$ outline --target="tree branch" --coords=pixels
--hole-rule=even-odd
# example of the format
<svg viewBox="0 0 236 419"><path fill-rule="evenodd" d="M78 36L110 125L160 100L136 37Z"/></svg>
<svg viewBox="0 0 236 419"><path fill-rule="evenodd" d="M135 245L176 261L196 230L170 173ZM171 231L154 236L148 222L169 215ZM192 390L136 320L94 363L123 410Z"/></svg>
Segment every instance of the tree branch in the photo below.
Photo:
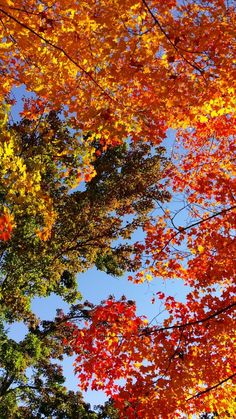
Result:
<svg viewBox="0 0 236 419"><path fill-rule="evenodd" d="M203 223L215 217L226 213L234 209L236 209L236 205L233 206L229 208L227 208L215 213L192 224L188 226L179 228L179 230L174 234L172 236L165 244L160 250L157 254L163 253L162 252L174 238L185 231L190 229L191 228Z"/></svg>
<svg viewBox="0 0 236 419"><path fill-rule="evenodd" d="M153 327L152 330L148 330L148 327L143 330L140 334L141 335L149 335L153 333L161 332L166 330L181 329L191 326L206 322L219 315L235 307L236 307L236 302L235 302L223 308L204 318L198 320L187 322L189 323L181 324L178 325L178 324L171 326L159 328Z"/></svg>
<svg viewBox="0 0 236 419"><path fill-rule="evenodd" d="M229 380L230 380L236 376L236 373L233 374L225 379L221 381L215 385L211 386L204 390L200 392L199 392L187 399L185 400L188 401L189 401L206 393L220 386Z"/></svg>
<svg viewBox="0 0 236 419"><path fill-rule="evenodd" d="M175 50L183 59L186 63L196 70L202 75L204 74L204 70L195 64L194 64L187 59L179 50L179 49L176 45L171 39L170 37L166 32L161 25L159 21L150 8L146 1L147 0L142 0L142 2L149 13L152 17L155 23L166 38L171 45Z"/></svg>
<svg viewBox="0 0 236 419"><path fill-rule="evenodd" d="M116 100L110 96L89 72L87 71L76 61L61 47L51 42L51 41L35 31L35 30L31 28L27 25L16 18L9 13L0 8L0 12L1 12L10 19L16 22L16 23L24 28L46 43L48 45L49 45L60 52L61 53L71 62L97 86L109 99L116 102Z"/></svg>

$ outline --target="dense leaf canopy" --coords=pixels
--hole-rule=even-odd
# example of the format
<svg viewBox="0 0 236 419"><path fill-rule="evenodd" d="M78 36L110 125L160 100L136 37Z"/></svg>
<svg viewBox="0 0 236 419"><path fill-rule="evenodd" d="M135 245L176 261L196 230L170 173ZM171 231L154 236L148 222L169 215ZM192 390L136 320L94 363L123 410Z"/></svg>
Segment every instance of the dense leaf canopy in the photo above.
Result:
<svg viewBox="0 0 236 419"><path fill-rule="evenodd" d="M1 311L0 416L9 417L107 418L182 418L193 415L227 418L235 416L235 332L236 220L235 61L236 51L235 34L236 14L234 1L214 0L181 1L127 0L58 1L6 0L0 4L0 68L1 96L0 125L0 293ZM165 310L165 321L154 323L136 314L135 302L123 298L117 301L112 295L96 306L88 302L77 304L80 297L75 276L94 266L108 274L119 276L128 271L130 280L137 284L157 278L184 282L190 290L184 302L157 290L152 302L160 300ZM84 403L80 393L68 392L63 385L63 375L57 362L72 352L76 354L75 368L81 389L91 388L104 390L111 399L96 414ZM31 301L36 295L45 297L55 293L71 304L67 314L60 312L55 320L44 323L32 312ZM6 331L7 323L23 320L29 331L20 343L10 339ZM14 92L21 85L28 91L19 122L12 121L11 106L19 100ZM140 228L145 236L144 241L135 243L131 235ZM169 128L176 138L170 142Z"/></svg>

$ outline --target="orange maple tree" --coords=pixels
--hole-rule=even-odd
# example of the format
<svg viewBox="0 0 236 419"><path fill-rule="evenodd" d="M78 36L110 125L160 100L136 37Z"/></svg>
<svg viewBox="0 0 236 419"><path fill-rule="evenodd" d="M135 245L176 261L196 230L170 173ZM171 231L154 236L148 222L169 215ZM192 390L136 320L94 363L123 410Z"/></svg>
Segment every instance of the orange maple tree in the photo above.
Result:
<svg viewBox="0 0 236 419"><path fill-rule="evenodd" d="M173 417L216 411L220 417L233 417L236 393L231 383L235 380L235 364L233 360L235 337L233 330L235 299L236 248L235 241L236 215L235 138L235 58L236 54L235 31L236 15L234 2L219 0L175 1L133 0L85 1L63 0L57 1L7 0L0 4L1 70L2 98L10 100L12 86L24 84L31 91L36 93L37 97L25 102L23 115L35 119L42 113L52 109L63 109L73 128L92 133L87 139L87 151L84 167L89 167L86 180L93 176L92 163L93 158L92 141L99 141L104 148L116 145L128 139L158 144L165 139L168 128L176 129L176 139L171 153L169 170L170 188L174 197L181 198L183 205L161 208L162 214L145 225L146 238L144 244L135 244L145 255L144 269L133 280L137 282L154 277L182 279L192 290L183 304L170 297L159 294L169 315L163 325L153 326L135 315L135 306L129 302L109 299L102 305L91 310L88 324L81 328L68 324L74 334L70 344L78 355L76 368L84 389L92 378L92 387L104 389L114 400L123 418Z"/></svg>
<svg viewBox="0 0 236 419"><path fill-rule="evenodd" d="M77 373L81 383L81 388L85 390L90 386L95 390L105 390L106 394L112 398L121 418L150 418L154 416L160 418L181 418L206 412L215 412L221 417L230 417L235 411L235 368L233 356L234 342L233 328L234 324L233 311L235 303L227 304L218 297L205 296L197 302L190 292L186 304L177 302L172 296L165 299L165 307L170 315L162 325L149 325L147 318L137 317L135 313L136 308L134 302L124 300L116 301L110 298L101 305L90 310L89 319L84 327L79 328L70 322L66 323L67 333L71 328L69 345L77 355L75 363ZM159 298L165 298L160 292Z"/></svg>
<svg viewBox="0 0 236 419"><path fill-rule="evenodd" d="M164 301L165 308L169 314L163 324L155 326L147 324L145 319L136 317L134 307L125 302L117 302L110 300L91 312L91 324L74 332L71 344L77 354L76 369L85 389L91 379L92 388L105 389L113 399L120 412L121 418L151 418L154 411L156 417L182 417L203 412L215 412L221 417L233 417L235 410L235 329L235 307L236 242L235 233L236 220L235 133L231 125L234 120L232 114L216 118L210 127L205 123L199 123L195 130L179 130L176 139L180 149L173 153L173 165L171 169L172 183L172 192L182 198L185 204L177 210L173 207L162 207L163 215L145 225L146 235L145 243L136 245L145 252L144 270L136 275L135 282L141 282L147 278L153 277L181 279L192 288L184 303L177 301L172 297L157 292L157 297ZM125 381L121 384L116 380L121 378Z"/></svg>
<svg viewBox="0 0 236 419"><path fill-rule="evenodd" d="M14 85L25 84L28 90L36 93L39 98L26 106L25 115L33 116L51 107L58 108L66 106L74 124L97 135L107 144L114 144L129 136L135 139L157 142L161 141L168 127L195 127L199 122L206 122L219 116L229 114L234 108L234 66L235 48L233 28L235 24L235 12L233 3L220 0L205 1L205 0L179 2L174 0L162 1L141 0L85 1L63 0L57 1L7 0L0 4L1 72L2 95L8 94Z"/></svg>
<svg viewBox="0 0 236 419"><path fill-rule="evenodd" d="M173 297L158 293L156 297L164 301L164 306L169 314L163 324L155 326L147 324L147 320L135 316L135 308L127 302L117 302L110 300L91 312L91 322L86 327L73 331L74 335L70 343L77 354L76 371L86 389L90 379L93 388L104 389L113 399L120 412L121 418L150 418L155 413L155 417L182 417L203 412L215 412L221 417L234 417L236 392L235 387L236 370L235 361L235 298L236 250L235 233L236 219L235 134L232 124L234 120L232 114L216 118L210 127L205 122L201 123L193 130L179 130L176 139L178 151L173 152L171 173L172 179L172 191L178 198L182 197L184 204L177 210L173 207L162 207L163 215L145 225L146 235L145 243L136 245L145 252L144 270L136 275L135 282L141 282L147 278L153 277L181 279L192 288L184 303L176 301ZM122 385L117 379L123 378Z"/></svg>

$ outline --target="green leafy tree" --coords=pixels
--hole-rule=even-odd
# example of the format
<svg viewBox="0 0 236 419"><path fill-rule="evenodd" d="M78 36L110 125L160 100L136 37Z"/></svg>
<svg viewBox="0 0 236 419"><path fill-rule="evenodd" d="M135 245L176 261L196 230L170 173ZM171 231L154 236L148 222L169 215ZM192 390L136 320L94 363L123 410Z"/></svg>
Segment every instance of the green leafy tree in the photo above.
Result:
<svg viewBox="0 0 236 419"><path fill-rule="evenodd" d="M98 419L119 419L119 412L115 408L113 405L112 399L108 401L103 404L105 405L101 405L97 406L98 415Z"/></svg>
<svg viewBox="0 0 236 419"><path fill-rule="evenodd" d="M0 264L1 303L8 320L21 319L32 319L30 308L30 300L36 296L48 296L51 292L61 296L68 302L74 302L80 295L77 290L76 275L94 266L112 275L119 276L125 271L133 271L140 267L139 251L130 240L134 231L146 223L149 212L155 207L156 201L162 202L169 199L169 194L163 187L164 170L169 164L165 157L163 148L157 148L154 153L149 145L122 145L104 150L95 139L92 143L94 154L94 168L96 173L90 182L85 184L84 190L72 189L73 185L83 164L84 154L83 141L78 139L78 133L72 132L54 111L47 116L36 121L24 120L8 128L17 145L15 152L27 168L27 175L31 177L40 166L40 181L38 187L44 194L39 208L29 205L25 196L18 196L18 191L13 189L11 198L4 188L4 178L0 179L2 191L2 202L14 215L15 226L10 240L0 242L1 259ZM50 209L45 210L45 201L50 203ZM9 176L12 174L9 168Z"/></svg>
<svg viewBox="0 0 236 419"><path fill-rule="evenodd" d="M89 404L84 403L81 392L68 391L64 385L65 379L63 375L62 368L58 361L63 359L63 349L59 340L59 335L55 334L56 327L49 322L42 323L27 333L24 339L19 342L9 338L3 324L3 318L0 325L0 417L4 419L27 418L27 419L40 418L75 419L97 419L97 414L91 410ZM55 323L60 323L60 316L58 316Z"/></svg>

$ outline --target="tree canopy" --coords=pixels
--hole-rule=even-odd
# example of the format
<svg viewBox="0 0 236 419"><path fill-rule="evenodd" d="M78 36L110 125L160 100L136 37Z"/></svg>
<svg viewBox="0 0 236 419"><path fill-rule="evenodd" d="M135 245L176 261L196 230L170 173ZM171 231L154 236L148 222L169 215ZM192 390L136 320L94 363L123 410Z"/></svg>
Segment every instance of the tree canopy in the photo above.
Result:
<svg viewBox="0 0 236 419"><path fill-rule="evenodd" d="M179 1L130 0L58 1L6 0L0 7L1 66L0 155L0 297L1 309L0 412L3 417L23 417L144 418L183 418L187 415L235 417L235 351L236 201L235 138L235 33L236 13L234 1L215 0ZM139 284L153 279L182 281L190 290L184 301L157 290L152 302L161 301L165 310L165 320L154 323L145 317L136 315L136 303L123 297L118 301L112 295L96 306L91 302L78 302L81 297L76 276L94 266L110 275L120 276L129 271L129 280ZM95 413L83 400L80 393L69 392L63 385L63 374L57 361L72 353L76 355L75 368L80 389L103 389L111 399ZM43 322L31 309L31 300L37 296L47 297L52 294L60 295L70 306L67 313L59 312L55 320ZM12 106L19 100L12 89L24 85L29 94L17 123L11 115ZM8 337L6 324L22 320L29 331L19 343ZM144 241L134 242L133 233L139 229L144 233ZM174 142L169 140L169 129L174 134Z"/></svg>

